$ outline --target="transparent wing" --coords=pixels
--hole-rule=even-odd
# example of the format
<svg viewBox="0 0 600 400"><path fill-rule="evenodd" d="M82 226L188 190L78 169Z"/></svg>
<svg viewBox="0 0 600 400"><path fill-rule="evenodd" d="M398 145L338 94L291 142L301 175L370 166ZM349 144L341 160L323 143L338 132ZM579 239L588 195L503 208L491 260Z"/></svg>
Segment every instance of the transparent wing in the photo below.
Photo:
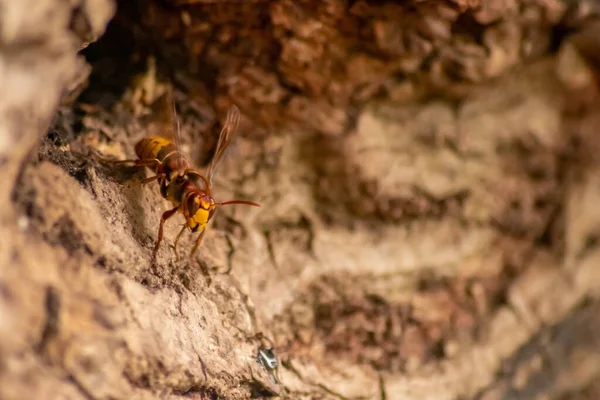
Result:
<svg viewBox="0 0 600 400"><path fill-rule="evenodd" d="M238 107L234 105L232 105L228 112L217 143L215 153L207 169L207 179L210 187L212 185L212 181L215 174L221 164L228 149L234 137L238 127L240 118L240 113Z"/></svg>
<svg viewBox="0 0 600 400"><path fill-rule="evenodd" d="M148 136L158 136L166 139L172 142L179 155L173 159L175 163L174 166L175 170L182 174L185 167L183 164L183 155L181 147L180 134L180 125L177 117L175 103L173 97L173 89L169 85L165 94L155 101L151 108L151 120L147 127Z"/></svg>
<svg viewBox="0 0 600 400"><path fill-rule="evenodd" d="M143 118L145 122L148 136L158 136L173 141L173 134L172 103L171 90L167 88L167 92L153 102L150 108L150 115L144 116Z"/></svg>
<svg viewBox="0 0 600 400"><path fill-rule="evenodd" d="M166 107L169 107L170 111L168 113L170 119L168 124L170 128L172 140L176 148L178 155L176 158L176 165L175 169L179 172L179 175L183 175L185 167L183 164L183 156L180 137L181 135L180 128L180 124L179 120L177 116L176 108L172 93L171 87L169 87L166 97L166 101L168 101Z"/></svg>

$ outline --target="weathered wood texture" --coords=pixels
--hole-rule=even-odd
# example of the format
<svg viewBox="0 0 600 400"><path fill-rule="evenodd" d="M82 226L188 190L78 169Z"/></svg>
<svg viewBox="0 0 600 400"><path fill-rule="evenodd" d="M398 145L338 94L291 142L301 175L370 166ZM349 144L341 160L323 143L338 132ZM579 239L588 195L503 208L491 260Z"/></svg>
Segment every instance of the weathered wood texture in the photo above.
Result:
<svg viewBox="0 0 600 400"><path fill-rule="evenodd" d="M285 398L462 399L597 398L600 371L599 320L600 260L600 165L598 161L600 24L596 2L526 1L227 1L179 0L121 1L117 11L109 0L60 1L0 1L0 164L4 175L0 187L0 399L151 399L210 398L243 399L277 394ZM175 82L184 151L203 166L211 153L222 116L232 102L243 111L242 132L217 178L215 196L219 202L235 197L259 201L261 209L234 207L219 211L198 256L210 277L186 263L176 263L170 247L183 220L168 223L156 266L148 265L160 218L166 207L155 184L128 189L121 184L143 174L108 162L108 158L132 158L134 141L150 131L151 103L163 93L165 80ZM279 356L279 384L273 384L254 358L261 340L251 338L260 332L272 341ZM193 242L185 235L179 251L188 251Z"/></svg>

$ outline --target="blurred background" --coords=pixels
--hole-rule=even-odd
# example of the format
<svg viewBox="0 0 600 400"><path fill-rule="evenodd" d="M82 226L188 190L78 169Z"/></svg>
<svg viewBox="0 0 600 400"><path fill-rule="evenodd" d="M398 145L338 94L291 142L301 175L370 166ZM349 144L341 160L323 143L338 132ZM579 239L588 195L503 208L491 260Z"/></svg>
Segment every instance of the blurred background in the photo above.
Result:
<svg viewBox="0 0 600 400"><path fill-rule="evenodd" d="M600 399L600 301L600 194L599 131L600 3L594 0L322 0L72 0L0 0L0 235L0 399L241 399L275 397L297 399ZM258 202L261 208L238 205L218 209L194 258L177 260L172 248L185 220L180 212L167 221L156 261L151 260L162 214L173 206L162 197L157 183L131 186L153 172L115 161L137 159L134 147L143 137L160 136L173 142L178 131L181 153L203 174L214 155L227 112L234 104L240 109L240 124L211 190L216 202L238 199ZM188 254L197 235L185 231L178 243L179 254ZM170 94L176 113L163 104Z"/></svg>

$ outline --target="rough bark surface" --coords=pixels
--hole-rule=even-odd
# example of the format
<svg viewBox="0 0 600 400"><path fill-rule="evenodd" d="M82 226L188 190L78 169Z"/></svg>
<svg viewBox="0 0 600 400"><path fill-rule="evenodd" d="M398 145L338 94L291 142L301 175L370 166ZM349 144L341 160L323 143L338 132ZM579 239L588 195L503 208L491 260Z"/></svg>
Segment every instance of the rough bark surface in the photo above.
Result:
<svg viewBox="0 0 600 400"><path fill-rule="evenodd" d="M3 1L0 11L0 221L0 399L241 399L279 396L294 399L592 399L600 397L600 246L600 173L598 132L600 127L600 8L594 1L518 0L345 1L341 0L170 1L52 0ZM129 188L125 185L145 176L141 169L114 164L114 160L132 158L134 143L152 130L153 104L172 82L184 149L196 165L207 166L225 112L233 102L242 110L241 133L219 173L214 191L217 202L239 197L259 202L262 208L234 207L218 210L194 263L176 261L171 247L183 221L177 215L165 225L165 240L154 265L149 264L161 214L168 208L155 183ZM280 363L275 384L255 359L259 347L273 345ZM188 252L194 242L184 234L179 251Z"/></svg>

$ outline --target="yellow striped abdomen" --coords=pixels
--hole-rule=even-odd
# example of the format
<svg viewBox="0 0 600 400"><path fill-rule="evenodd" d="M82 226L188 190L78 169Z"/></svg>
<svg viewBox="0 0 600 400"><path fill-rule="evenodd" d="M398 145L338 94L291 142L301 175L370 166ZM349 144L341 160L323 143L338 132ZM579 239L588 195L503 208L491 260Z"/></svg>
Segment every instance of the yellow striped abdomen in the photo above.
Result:
<svg viewBox="0 0 600 400"><path fill-rule="evenodd" d="M151 137L142 139L135 145L135 152L138 158L142 160L148 160L157 159L162 162L161 155L163 156L175 150L174 144L170 141L164 138L160 137Z"/></svg>

